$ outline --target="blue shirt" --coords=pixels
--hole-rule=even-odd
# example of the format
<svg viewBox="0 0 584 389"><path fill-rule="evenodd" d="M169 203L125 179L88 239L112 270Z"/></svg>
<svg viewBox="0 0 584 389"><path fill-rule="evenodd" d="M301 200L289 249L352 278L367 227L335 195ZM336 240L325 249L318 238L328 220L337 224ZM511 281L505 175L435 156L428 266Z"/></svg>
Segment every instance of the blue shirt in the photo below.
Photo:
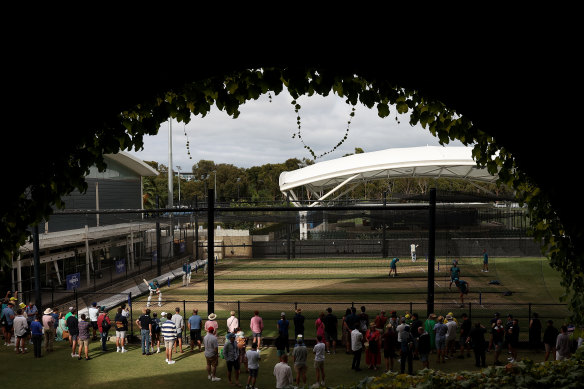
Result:
<svg viewBox="0 0 584 389"><path fill-rule="evenodd" d="M191 266L190 264L186 264L184 265L183 266L183 272L188 273L186 274L191 273Z"/></svg>
<svg viewBox="0 0 584 389"><path fill-rule="evenodd" d="M396 264L399 260L399 258L393 258L391 262L391 266L393 267L397 265Z"/></svg>
<svg viewBox="0 0 584 389"><path fill-rule="evenodd" d="M279 332L284 334L288 334L289 322L289 320L285 320L281 319L278 322Z"/></svg>
<svg viewBox="0 0 584 389"><path fill-rule="evenodd" d="M154 284L153 282L149 284L150 289L154 290L154 291L159 288L159 285L158 284Z"/></svg>
<svg viewBox="0 0 584 389"><path fill-rule="evenodd" d="M450 270L451 274L451 278L454 279L455 279L459 278L460 268L457 266L452 266Z"/></svg>
<svg viewBox="0 0 584 389"><path fill-rule="evenodd" d="M41 323L40 322L35 320L35 321L32 322L30 326L32 336L33 335L40 335L44 334L42 332L43 327Z"/></svg>
<svg viewBox="0 0 584 389"><path fill-rule="evenodd" d="M201 329L202 318L198 315L192 315L188 320L189 325L191 330L200 329Z"/></svg>
<svg viewBox="0 0 584 389"><path fill-rule="evenodd" d="M12 325L15 314L15 313L12 308L11 308L7 306L2 312L2 316L5 318L8 325Z"/></svg>

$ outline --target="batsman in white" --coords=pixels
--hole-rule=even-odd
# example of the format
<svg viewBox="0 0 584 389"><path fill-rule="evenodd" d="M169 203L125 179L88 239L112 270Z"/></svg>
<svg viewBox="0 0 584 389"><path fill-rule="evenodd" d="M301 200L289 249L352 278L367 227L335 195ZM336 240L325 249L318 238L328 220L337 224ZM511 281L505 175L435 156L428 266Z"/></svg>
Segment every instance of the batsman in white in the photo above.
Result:
<svg viewBox="0 0 584 389"><path fill-rule="evenodd" d="M411 247L411 254L412 262L416 262L416 248L419 246L413 243L412 243L410 247Z"/></svg>

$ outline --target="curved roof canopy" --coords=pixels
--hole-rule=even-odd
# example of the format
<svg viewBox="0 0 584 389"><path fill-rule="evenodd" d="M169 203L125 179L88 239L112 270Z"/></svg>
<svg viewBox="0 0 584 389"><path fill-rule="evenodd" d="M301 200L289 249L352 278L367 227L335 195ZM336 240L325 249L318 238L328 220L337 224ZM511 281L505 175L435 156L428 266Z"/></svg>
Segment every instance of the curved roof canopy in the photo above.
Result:
<svg viewBox="0 0 584 389"><path fill-rule="evenodd" d="M357 154L317 163L297 170L281 173L279 180L280 189L285 195L288 191L295 201L294 188L304 186L321 200L348 184L357 184L369 180L414 177L455 178L490 183L494 183L498 177L490 174L486 169L478 168L472 157L472 147L462 147L425 146L419 147L393 149ZM330 191L323 196L325 190Z"/></svg>
<svg viewBox="0 0 584 389"><path fill-rule="evenodd" d="M138 158L128 153L123 151L119 151L118 153L112 154L105 154L104 157L106 160L111 159L133 171L140 176L144 177L147 176L156 176L159 174L158 171Z"/></svg>

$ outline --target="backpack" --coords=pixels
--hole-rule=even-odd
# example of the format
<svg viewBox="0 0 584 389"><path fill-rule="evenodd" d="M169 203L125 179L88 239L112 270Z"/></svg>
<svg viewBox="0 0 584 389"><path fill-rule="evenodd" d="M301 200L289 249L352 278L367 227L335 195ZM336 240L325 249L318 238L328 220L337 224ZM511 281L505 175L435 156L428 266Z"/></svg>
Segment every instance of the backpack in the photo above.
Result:
<svg viewBox="0 0 584 389"><path fill-rule="evenodd" d="M152 331L153 333L157 333L160 332L160 328L159 323L157 320L152 319L151 324L152 322Z"/></svg>
<svg viewBox="0 0 584 389"><path fill-rule="evenodd" d="M109 331L109 330L111 327L111 323L108 323L107 320L107 316L104 315L103 319L102 320L102 330L105 332Z"/></svg>

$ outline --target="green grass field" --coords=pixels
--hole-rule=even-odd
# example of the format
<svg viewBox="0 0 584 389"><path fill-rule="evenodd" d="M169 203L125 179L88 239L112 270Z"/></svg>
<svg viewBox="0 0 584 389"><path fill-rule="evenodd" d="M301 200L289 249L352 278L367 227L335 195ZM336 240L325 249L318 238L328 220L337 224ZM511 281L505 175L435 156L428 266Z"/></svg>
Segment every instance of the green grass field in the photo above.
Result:
<svg viewBox="0 0 584 389"><path fill-rule="evenodd" d="M398 278L387 277L389 259L371 259L328 258L324 259L266 260L234 259L220 261L216 268L215 281L215 309L220 327L219 335L225 335L225 321L232 309L239 313L243 330L249 335L249 320L257 308L265 323L264 337L276 336L276 320L283 310L292 319L295 307L301 307L306 318L306 339L314 338L314 321L320 312L330 306L339 319L348 307L365 305L372 320L382 308L388 312L395 309L400 315L410 311L418 312L423 320L426 314L427 263L422 260L413 264L409 258L398 263ZM128 354L115 353L115 343L109 342L111 352L101 353L98 341L91 344L91 361L71 359L67 341L57 343L57 351L35 361L30 344L28 354L16 355L12 347L0 346L0 360L8 377L23 377L23 384L51 388L101 387L105 384L131 388L153 386L197 385L203 387L231 387L226 381L225 361L220 361L217 375L224 380L217 383L207 382L204 356L197 351L192 353L184 346L185 353L176 356L177 364L167 365L164 361L164 353L142 357L139 343L132 343ZM521 319L522 339L526 340L529 306L545 320L550 317L559 325L569 314L564 306L558 305L558 298L563 293L558 273L551 269L544 258L490 258L489 273L482 273L481 258L460 258L461 277L470 283L470 292L462 309L458 306L458 291L448 289L450 260L438 259L440 266L435 278L435 314L472 312L472 318L486 324L496 310L503 314L512 313ZM162 286L164 305L159 308L153 298L152 312L173 312L176 306L188 317L195 306L203 318L207 316L207 291L206 276L200 271L193 277L191 286L182 287L182 280L176 279L170 287ZM332 386L354 383L367 376L381 374L382 370L354 372L350 369L351 359L340 345L337 354L326 356L327 384ZM273 366L277 363L275 350L270 347L264 349L257 387L274 387ZM437 366L433 357L429 366L448 372L474 369L474 359L451 360ZM147 295L133 300L132 314L135 321L145 306ZM542 361L543 354L520 349L519 357ZM314 383L314 368L309 357L308 384ZM414 370L422 368L419 361L414 361ZM488 353L486 362L493 363L493 356ZM248 375L243 372L241 381L244 385ZM489 285L490 280L498 280L500 285ZM512 296L502 296L505 291L513 291ZM399 369L397 361L393 370Z"/></svg>

